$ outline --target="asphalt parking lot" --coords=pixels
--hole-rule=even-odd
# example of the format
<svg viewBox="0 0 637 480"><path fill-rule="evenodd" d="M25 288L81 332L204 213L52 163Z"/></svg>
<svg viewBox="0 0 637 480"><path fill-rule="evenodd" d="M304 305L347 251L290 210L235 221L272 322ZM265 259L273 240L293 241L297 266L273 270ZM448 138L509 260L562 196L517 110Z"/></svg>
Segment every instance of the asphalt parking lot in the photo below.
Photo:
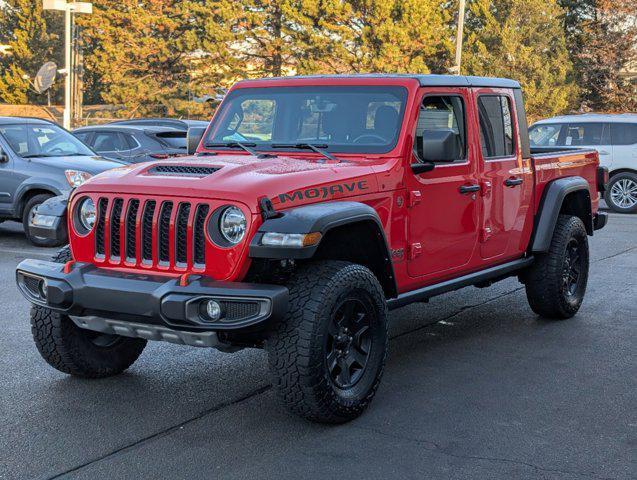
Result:
<svg viewBox="0 0 637 480"><path fill-rule="evenodd" d="M259 479L263 478L566 479L596 478L637 479L637 216L611 215L609 225L591 240L592 262L587 298L575 319L557 323L540 320L528 309L523 288L512 278L487 289L470 288L432 300L429 305L413 305L392 313L391 349L383 382L369 412L345 426L318 426L289 415L278 406L269 382L264 352L250 350L229 354L157 343L150 343L138 362L125 375L91 382L68 377L45 365L31 340L27 304L14 285L14 268L23 257L47 258L53 252L28 246L17 224L0 225L0 385L0 479L53 478L182 478Z"/></svg>

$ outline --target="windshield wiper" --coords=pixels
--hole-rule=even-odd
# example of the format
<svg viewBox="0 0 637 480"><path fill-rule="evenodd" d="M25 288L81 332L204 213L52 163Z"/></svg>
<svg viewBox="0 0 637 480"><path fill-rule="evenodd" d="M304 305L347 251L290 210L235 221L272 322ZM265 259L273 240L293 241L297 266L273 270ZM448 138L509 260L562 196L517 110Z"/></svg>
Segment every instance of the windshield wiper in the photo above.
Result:
<svg viewBox="0 0 637 480"><path fill-rule="evenodd" d="M204 147L209 148L216 148L220 147L233 148L238 148L242 149L248 153L258 158L271 158L276 156L274 155L256 152L252 147L257 147L256 143L229 142L223 142L221 143L213 143L205 144Z"/></svg>
<svg viewBox="0 0 637 480"><path fill-rule="evenodd" d="M304 149L311 150L322 155L328 159L333 161L337 161L339 160L323 149L328 148L328 145L322 144L318 145L307 143L298 143L296 144L272 144L271 147L276 149L277 148L287 148Z"/></svg>

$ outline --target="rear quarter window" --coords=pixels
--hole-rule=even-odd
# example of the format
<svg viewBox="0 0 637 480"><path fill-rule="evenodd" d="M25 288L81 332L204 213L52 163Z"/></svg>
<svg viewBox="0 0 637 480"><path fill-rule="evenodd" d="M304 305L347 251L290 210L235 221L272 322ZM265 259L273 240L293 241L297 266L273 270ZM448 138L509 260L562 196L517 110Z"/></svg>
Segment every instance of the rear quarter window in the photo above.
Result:
<svg viewBox="0 0 637 480"><path fill-rule="evenodd" d="M632 145L637 144L637 123L632 124L626 123L612 123L611 126L611 137L613 145Z"/></svg>

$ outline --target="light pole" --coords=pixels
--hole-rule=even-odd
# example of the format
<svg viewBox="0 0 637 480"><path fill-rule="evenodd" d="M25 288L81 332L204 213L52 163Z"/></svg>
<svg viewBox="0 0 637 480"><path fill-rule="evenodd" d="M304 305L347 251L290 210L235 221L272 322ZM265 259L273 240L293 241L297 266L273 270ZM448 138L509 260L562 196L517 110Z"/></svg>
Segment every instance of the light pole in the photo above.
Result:
<svg viewBox="0 0 637 480"><path fill-rule="evenodd" d="M65 87L65 104L63 122L64 129L71 129L71 116L72 103L71 96L72 76L75 73L72 67L71 53L72 47L72 41L71 36L73 13L79 13L92 14L92 4L85 2L68 2L65 0L43 0L43 10L51 10L64 11L65 15Z"/></svg>
<svg viewBox="0 0 637 480"><path fill-rule="evenodd" d="M465 11L465 0L459 0L458 26L457 31L456 41L455 64L452 70L456 74L460 76L461 72L462 44L463 44L463 34Z"/></svg>

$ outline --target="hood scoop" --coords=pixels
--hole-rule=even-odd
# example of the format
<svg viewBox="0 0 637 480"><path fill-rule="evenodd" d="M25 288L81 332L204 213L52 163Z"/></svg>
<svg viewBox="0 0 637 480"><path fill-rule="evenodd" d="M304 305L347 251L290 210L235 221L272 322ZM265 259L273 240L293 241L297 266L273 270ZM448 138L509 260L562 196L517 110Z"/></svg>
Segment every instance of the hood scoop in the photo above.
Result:
<svg viewBox="0 0 637 480"><path fill-rule="evenodd" d="M220 169L216 167L200 166L170 165L156 165L148 170L147 174L153 175L170 176L179 176L196 177L200 178L205 177L214 173Z"/></svg>

